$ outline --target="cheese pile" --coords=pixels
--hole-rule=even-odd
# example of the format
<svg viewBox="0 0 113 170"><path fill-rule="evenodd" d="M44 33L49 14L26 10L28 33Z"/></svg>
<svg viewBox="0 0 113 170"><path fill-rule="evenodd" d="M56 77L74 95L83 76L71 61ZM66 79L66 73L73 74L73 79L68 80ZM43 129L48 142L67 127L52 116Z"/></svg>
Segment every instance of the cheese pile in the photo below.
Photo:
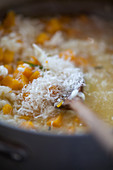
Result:
<svg viewBox="0 0 113 170"><path fill-rule="evenodd" d="M71 94L71 93L74 89L76 92L75 96L80 94L79 90L81 86L84 86L84 81L83 74L79 68L75 68L75 67L69 60L65 60L57 55L53 56L49 56L41 49L37 46L38 45L33 44L34 51L36 56L43 66L44 69L40 70L41 75L38 79L34 79L33 82L24 87L23 88L21 93L17 96L18 106L20 105L21 106L17 109L18 114L26 115L30 115L34 117L35 118L41 117L46 118L51 114L53 114L54 110L55 110L54 105L55 102L58 102L63 98ZM17 103L14 105L17 106ZM39 71L39 68L34 68L38 69Z"/></svg>

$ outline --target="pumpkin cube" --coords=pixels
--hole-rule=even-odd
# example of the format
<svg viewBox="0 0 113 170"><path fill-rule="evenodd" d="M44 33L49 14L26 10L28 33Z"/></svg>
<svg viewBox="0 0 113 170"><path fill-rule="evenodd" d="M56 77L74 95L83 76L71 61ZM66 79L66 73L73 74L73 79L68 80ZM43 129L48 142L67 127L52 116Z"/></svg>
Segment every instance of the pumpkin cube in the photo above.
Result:
<svg viewBox="0 0 113 170"><path fill-rule="evenodd" d="M21 84L18 80L14 79L13 78L11 88L14 90L18 90L22 89L23 86L22 83Z"/></svg>
<svg viewBox="0 0 113 170"><path fill-rule="evenodd" d="M47 124L49 126L57 127L61 127L62 125L62 115L60 114L59 116L55 118L48 121Z"/></svg>
<svg viewBox="0 0 113 170"><path fill-rule="evenodd" d="M29 83L29 82L28 78L24 75L22 74L20 78L21 79L19 79L23 86Z"/></svg>
<svg viewBox="0 0 113 170"><path fill-rule="evenodd" d="M9 63L13 62L14 58L14 52L7 50L5 50L3 56L3 61L5 64L9 64Z"/></svg>
<svg viewBox="0 0 113 170"><path fill-rule="evenodd" d="M2 82L1 80L1 85L7 86L13 89L14 90L20 90L22 88L22 84L17 80L9 76L5 76L7 77L3 78Z"/></svg>
<svg viewBox="0 0 113 170"><path fill-rule="evenodd" d="M13 78L9 76L5 76L7 77L3 78L2 82L1 80L1 85L7 86L11 87L12 86L12 82Z"/></svg>
<svg viewBox="0 0 113 170"><path fill-rule="evenodd" d="M13 111L13 109L11 105L9 104L5 104L2 110L3 110L3 114L10 114L11 115Z"/></svg>
<svg viewBox="0 0 113 170"><path fill-rule="evenodd" d="M32 79L36 79L40 77L40 72L39 71L35 71L30 77L29 80L32 81L34 80Z"/></svg>
<svg viewBox="0 0 113 170"><path fill-rule="evenodd" d="M28 79L32 74L32 69L27 67L26 67L23 73L23 75L27 77Z"/></svg>
<svg viewBox="0 0 113 170"><path fill-rule="evenodd" d="M8 70L8 74L12 74L13 72L13 67L10 65L4 65L4 68L5 66Z"/></svg>
<svg viewBox="0 0 113 170"><path fill-rule="evenodd" d="M38 44L42 44L43 45L45 41L49 40L50 38L48 34L44 32L40 34L36 37L36 43Z"/></svg>
<svg viewBox="0 0 113 170"><path fill-rule="evenodd" d="M5 29L10 28L15 25L15 13L12 11L10 11L7 15L3 22L4 29L5 28L7 28Z"/></svg>
<svg viewBox="0 0 113 170"><path fill-rule="evenodd" d="M32 60L28 61L30 64L38 65L41 66L41 64L37 58L33 56L31 56Z"/></svg>
<svg viewBox="0 0 113 170"><path fill-rule="evenodd" d="M25 65L24 67L23 64L19 64L13 74L13 77L19 79L17 78L21 78L20 77L23 73L25 69Z"/></svg>
<svg viewBox="0 0 113 170"><path fill-rule="evenodd" d="M52 34L53 34L57 31L61 30L62 29L62 25L60 21L56 18L51 19L47 24L46 27L46 31Z"/></svg>

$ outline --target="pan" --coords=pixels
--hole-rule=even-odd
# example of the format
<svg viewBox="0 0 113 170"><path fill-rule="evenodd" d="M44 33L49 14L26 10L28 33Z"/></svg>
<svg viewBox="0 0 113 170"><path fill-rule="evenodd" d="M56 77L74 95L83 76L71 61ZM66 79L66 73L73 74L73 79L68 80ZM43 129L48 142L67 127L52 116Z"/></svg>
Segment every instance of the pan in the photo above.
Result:
<svg viewBox="0 0 113 170"><path fill-rule="evenodd" d="M26 170L64 170L62 169L69 170L113 170L113 157L104 151L102 148L91 134L73 135L61 135L51 134L42 132L34 132L21 129L12 126L2 122L0 122L0 169L3 170ZM66 14L73 15L80 13L94 14L105 18L106 19L113 19L113 2L108 0L104 1L99 0L97 1L92 1L81 0L69 1L60 0L54 1L48 1L44 0L40 1L36 1L25 0L24 2L21 0L6 0L0 2L0 17L2 18L8 10L13 10L17 13L21 13L26 16L36 16L36 15L40 16L55 15L59 14L64 15Z"/></svg>

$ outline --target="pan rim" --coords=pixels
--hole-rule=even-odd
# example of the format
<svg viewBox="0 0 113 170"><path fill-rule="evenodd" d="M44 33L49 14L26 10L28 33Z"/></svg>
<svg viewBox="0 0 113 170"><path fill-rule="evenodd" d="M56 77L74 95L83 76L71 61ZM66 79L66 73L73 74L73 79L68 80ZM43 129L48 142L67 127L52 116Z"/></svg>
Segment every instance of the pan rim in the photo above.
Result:
<svg viewBox="0 0 113 170"><path fill-rule="evenodd" d="M58 133L53 133L55 132L51 133L50 133L46 131L35 131L22 128L20 128L17 126L12 125L4 121L5 122L0 121L0 129L1 127L6 129L5 130L7 130L7 129L13 131L15 131L19 133L24 133L32 135L31 134L33 135L40 136L54 137L67 138L71 137L69 138L74 138L77 137L75 138L82 137L87 137L91 136L91 133L90 132L86 133L69 134L61 133L62 134Z"/></svg>

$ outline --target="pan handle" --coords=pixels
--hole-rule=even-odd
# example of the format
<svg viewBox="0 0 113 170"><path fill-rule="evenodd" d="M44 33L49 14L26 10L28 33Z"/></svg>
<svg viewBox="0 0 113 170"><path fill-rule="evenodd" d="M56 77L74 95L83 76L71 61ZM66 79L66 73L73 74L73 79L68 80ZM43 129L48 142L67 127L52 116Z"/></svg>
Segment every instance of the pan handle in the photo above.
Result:
<svg viewBox="0 0 113 170"><path fill-rule="evenodd" d="M24 148L26 147L22 147L22 146L8 141L8 142L5 141L0 138L0 156L2 156L8 159L10 159L14 161L20 162L25 160L27 159L29 154L28 153L27 149Z"/></svg>

